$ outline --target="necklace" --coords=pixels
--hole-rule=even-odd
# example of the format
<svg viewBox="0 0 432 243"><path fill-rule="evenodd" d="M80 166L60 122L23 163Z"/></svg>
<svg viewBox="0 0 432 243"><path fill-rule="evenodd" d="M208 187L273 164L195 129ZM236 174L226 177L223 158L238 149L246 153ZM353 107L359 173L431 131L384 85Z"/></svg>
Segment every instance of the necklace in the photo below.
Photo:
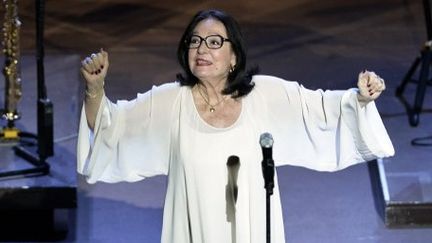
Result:
<svg viewBox="0 0 432 243"><path fill-rule="evenodd" d="M198 88L198 92L205 102L209 107L209 111L212 113L215 112L215 107L222 103L224 100L225 102L225 96L223 96L221 100L219 100L216 104L212 105L209 100L209 99L204 96L201 91L201 89L198 85L197 90Z"/></svg>

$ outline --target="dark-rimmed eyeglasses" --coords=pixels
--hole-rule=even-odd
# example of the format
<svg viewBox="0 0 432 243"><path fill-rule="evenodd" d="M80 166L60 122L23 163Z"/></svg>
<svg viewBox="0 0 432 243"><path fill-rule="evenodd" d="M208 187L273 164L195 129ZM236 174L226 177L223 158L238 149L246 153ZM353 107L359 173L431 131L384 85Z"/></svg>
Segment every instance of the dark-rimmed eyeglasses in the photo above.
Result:
<svg viewBox="0 0 432 243"><path fill-rule="evenodd" d="M189 40L188 43L188 48L191 49L196 49L200 47L202 42L204 41L209 49L218 49L222 47L225 41L229 42L230 40L219 35L210 35L204 38L200 36L196 35L192 35Z"/></svg>

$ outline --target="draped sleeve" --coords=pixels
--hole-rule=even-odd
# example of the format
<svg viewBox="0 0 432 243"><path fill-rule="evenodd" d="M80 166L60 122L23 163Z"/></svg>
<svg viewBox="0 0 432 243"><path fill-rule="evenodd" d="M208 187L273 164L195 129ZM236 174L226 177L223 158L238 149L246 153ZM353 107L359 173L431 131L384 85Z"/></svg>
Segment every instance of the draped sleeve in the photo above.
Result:
<svg viewBox="0 0 432 243"><path fill-rule="evenodd" d="M365 107L361 107L357 98L358 89L353 89L338 91L308 90L296 82L284 80L270 76L256 75L253 80L255 84L255 106L260 107L260 115L265 114L263 126L263 131L271 132L274 138L273 152L276 165L289 165L300 166L321 171L333 171L342 169L354 164L379 158L388 157L394 155L394 149L374 102L368 103Z"/></svg>
<svg viewBox="0 0 432 243"><path fill-rule="evenodd" d="M140 94L133 100L129 101L121 100L116 103L111 102L108 98L104 96L98 111L95 127L93 131L88 128L85 111L82 107L77 146L77 171L86 176L88 183L94 183L98 181L112 182L125 181L137 181L151 176L168 174L171 140L170 127L180 88L177 83L170 83L158 87L154 87L146 93Z"/></svg>

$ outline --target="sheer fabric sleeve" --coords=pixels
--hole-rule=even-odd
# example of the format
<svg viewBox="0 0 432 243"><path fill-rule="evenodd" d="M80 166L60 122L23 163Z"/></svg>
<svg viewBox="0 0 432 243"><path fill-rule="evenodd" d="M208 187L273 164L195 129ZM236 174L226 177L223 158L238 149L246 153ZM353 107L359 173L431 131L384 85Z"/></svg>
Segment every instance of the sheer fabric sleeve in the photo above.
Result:
<svg viewBox="0 0 432 243"><path fill-rule="evenodd" d="M98 112L94 131L90 130L87 124L86 115L83 107L81 113L77 149L77 171L86 176L88 183L94 183L98 181L110 182L127 181L137 181L152 176L168 173L170 149L170 122L175 106L176 98L179 88L177 84L172 83L158 87L154 86L151 90L143 94L138 94L135 100L127 101L122 100L114 104L105 96L102 101Z"/></svg>
<svg viewBox="0 0 432 243"><path fill-rule="evenodd" d="M296 82L292 82L269 76L258 76L256 84L259 95L266 105L263 109L268 114L266 128L274 135L274 156L276 165L294 165L322 171L333 171L342 169L354 164L379 158L388 157L394 155L394 149L374 102L370 103L364 107L360 106L357 97L358 89L352 89L341 91L308 90Z"/></svg>

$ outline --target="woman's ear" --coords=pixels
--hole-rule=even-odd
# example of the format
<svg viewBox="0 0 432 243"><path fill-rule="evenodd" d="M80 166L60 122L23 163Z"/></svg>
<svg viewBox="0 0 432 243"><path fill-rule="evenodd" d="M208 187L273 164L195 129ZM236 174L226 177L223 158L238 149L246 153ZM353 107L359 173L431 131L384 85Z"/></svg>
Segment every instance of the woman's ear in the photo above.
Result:
<svg viewBox="0 0 432 243"><path fill-rule="evenodd" d="M231 54L230 63L231 67L235 67L237 62L237 58L235 53L233 49L231 52Z"/></svg>
<svg viewBox="0 0 432 243"><path fill-rule="evenodd" d="M236 63L234 58L234 62L232 59L229 69L230 74L231 73L235 70L236 66Z"/></svg>

